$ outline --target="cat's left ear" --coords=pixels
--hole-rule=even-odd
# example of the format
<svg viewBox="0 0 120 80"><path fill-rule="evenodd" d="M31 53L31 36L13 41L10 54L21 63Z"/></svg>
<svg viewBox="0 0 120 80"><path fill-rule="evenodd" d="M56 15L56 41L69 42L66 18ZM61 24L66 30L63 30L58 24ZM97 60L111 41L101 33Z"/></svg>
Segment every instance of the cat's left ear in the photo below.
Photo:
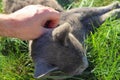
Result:
<svg viewBox="0 0 120 80"><path fill-rule="evenodd" d="M71 25L70 24L66 22L66 23L63 24L59 26L53 30L52 35L54 40L60 42L64 44L64 42L67 36L68 38L68 34L71 32L72 28L71 30Z"/></svg>

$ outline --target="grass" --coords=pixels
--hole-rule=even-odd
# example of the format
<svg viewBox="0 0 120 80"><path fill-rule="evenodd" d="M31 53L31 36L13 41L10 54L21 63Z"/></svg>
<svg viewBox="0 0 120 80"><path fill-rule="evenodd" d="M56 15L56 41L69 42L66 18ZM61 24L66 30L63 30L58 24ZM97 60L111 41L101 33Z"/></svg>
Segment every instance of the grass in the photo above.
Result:
<svg viewBox="0 0 120 80"><path fill-rule="evenodd" d="M89 35L86 41L87 49L87 55L89 62L89 67L84 71L82 75L76 76L66 79L67 80L120 80L120 55L119 57L120 49L120 19L114 20L109 19L98 29L97 29L95 33L91 33L90 37ZM22 41L18 39L12 38L1 38L0 43L0 80L35 80L33 77L33 64L29 56L28 51L28 46L26 41ZM113 2L115 0L74 0L74 2L72 2L68 5L64 7L68 9L69 9L72 7L81 7L85 6L89 7L94 6L99 6L106 5ZM38 79L41 80L53 80L51 79L43 78L45 79ZM0 11L2 11L2 5L0 2L0 7L1 7ZM57 77L51 77L56 79L60 78L59 76ZM8 56L3 56L6 55Z"/></svg>
<svg viewBox="0 0 120 80"><path fill-rule="evenodd" d="M120 25L118 25L120 22L120 20L116 20L112 21L109 20L105 22L97 31L97 33L93 34L91 32L91 36L88 37L91 37L87 39L86 43L88 43L88 57L91 64L92 68L89 69L91 69L91 73L95 74L94 75L94 78L96 78L95 80L97 79L98 80L118 80L120 79L119 74L120 76L120 55L119 57L120 49ZM94 79L91 78L91 80L94 80Z"/></svg>

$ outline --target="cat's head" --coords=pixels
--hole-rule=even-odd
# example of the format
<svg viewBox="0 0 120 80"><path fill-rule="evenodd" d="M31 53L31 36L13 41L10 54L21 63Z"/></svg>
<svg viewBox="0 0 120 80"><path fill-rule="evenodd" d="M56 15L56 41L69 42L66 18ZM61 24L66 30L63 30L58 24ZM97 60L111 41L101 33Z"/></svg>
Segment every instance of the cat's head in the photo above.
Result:
<svg viewBox="0 0 120 80"><path fill-rule="evenodd" d="M84 53L84 49L83 49L82 45L72 33L71 25L69 23L65 23L61 25L54 29L52 29L45 33L44 35L37 39L32 41L31 46L30 44L31 50L31 55L33 60L35 64L35 77L37 77L37 78L45 75L50 72L55 70L59 70L66 73L66 74L71 75L77 75L84 71L87 68L88 64L87 59Z"/></svg>

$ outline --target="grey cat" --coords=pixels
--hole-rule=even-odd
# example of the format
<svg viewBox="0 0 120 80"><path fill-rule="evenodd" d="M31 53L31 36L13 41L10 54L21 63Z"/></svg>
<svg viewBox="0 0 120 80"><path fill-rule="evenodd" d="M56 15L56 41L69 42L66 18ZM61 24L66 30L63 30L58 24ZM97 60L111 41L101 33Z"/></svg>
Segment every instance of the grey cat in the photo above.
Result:
<svg viewBox="0 0 120 80"><path fill-rule="evenodd" d="M88 62L87 60L85 46L84 41L89 33L94 31L94 28L98 28L104 21L110 17L115 16L117 17L115 18L120 18L120 4L119 2L115 2L107 6L101 7L95 7L89 8L85 7L81 8L76 8L66 11L64 11L60 5L55 1L57 0L3 0L5 5L4 4L4 9L6 13L11 13L27 5L32 4L40 4L51 7L61 12L61 17L59 25L55 28L53 29L49 29L49 31L39 38L30 42L30 44L31 56L35 64L35 75L33 75L37 78L39 78L55 70L59 70L69 75L77 75L82 73L88 66Z"/></svg>

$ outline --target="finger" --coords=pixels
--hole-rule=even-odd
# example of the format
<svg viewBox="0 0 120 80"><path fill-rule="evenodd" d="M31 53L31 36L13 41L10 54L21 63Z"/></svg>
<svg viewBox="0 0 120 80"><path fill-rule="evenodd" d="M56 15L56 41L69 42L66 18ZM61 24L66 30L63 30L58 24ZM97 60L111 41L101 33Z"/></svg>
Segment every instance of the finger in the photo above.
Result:
<svg viewBox="0 0 120 80"><path fill-rule="evenodd" d="M52 21L47 21L44 26L46 28L52 28L56 27L59 23L59 20L56 20Z"/></svg>
<svg viewBox="0 0 120 80"><path fill-rule="evenodd" d="M48 19L47 17L48 20L47 21L49 22L47 26L50 28L54 28L55 27L59 24L60 18L60 13L59 13L56 11L52 11L48 14L47 15Z"/></svg>
<svg viewBox="0 0 120 80"><path fill-rule="evenodd" d="M49 27L53 28L57 26L59 24L60 18L60 13L56 12L53 12L48 15L50 15L49 18L50 22Z"/></svg>
<svg viewBox="0 0 120 80"><path fill-rule="evenodd" d="M40 7L39 10L40 8L39 12L40 10L40 14L42 9L42 13L44 13L42 17L40 18L43 19L41 24L42 26L47 26L49 28L53 28L57 26L59 22L60 18L60 13L52 8L48 7L40 6L42 5L37 5L37 7ZM46 25L46 24L47 24L48 25Z"/></svg>
<svg viewBox="0 0 120 80"><path fill-rule="evenodd" d="M48 25L48 28L52 28L56 27L59 23L59 19L55 19L57 20L51 20Z"/></svg>

